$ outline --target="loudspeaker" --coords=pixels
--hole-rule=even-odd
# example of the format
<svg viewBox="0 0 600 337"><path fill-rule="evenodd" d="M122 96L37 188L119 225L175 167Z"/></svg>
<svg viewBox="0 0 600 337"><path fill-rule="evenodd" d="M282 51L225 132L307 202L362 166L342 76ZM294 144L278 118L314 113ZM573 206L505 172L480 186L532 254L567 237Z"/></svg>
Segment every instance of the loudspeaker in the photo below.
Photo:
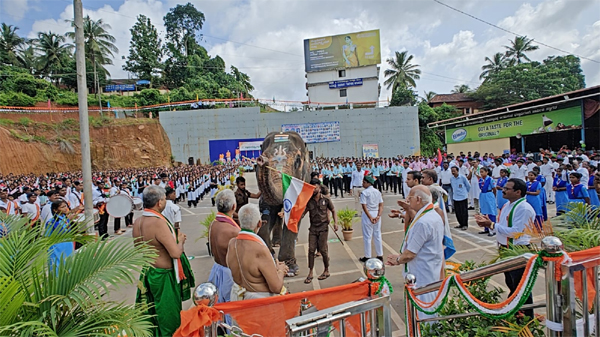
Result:
<svg viewBox="0 0 600 337"><path fill-rule="evenodd" d="M312 162L313 158L313 151L309 151L309 160L311 160Z"/></svg>
<svg viewBox="0 0 600 337"><path fill-rule="evenodd" d="M194 165L194 159L193 157L189 157L188 160L188 164L190 165Z"/></svg>

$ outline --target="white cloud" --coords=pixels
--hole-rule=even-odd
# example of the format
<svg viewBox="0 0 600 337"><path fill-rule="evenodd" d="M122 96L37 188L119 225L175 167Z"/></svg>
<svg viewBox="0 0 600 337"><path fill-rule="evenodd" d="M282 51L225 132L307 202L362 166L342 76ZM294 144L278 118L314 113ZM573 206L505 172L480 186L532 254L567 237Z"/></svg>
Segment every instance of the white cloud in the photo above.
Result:
<svg viewBox="0 0 600 337"><path fill-rule="evenodd" d="M12 17L17 21L21 20L25 15L26 12L30 9L30 5L27 0L2 0L0 3L0 13L5 13Z"/></svg>
<svg viewBox="0 0 600 337"><path fill-rule="evenodd" d="M232 65L249 74L256 89L255 97L294 100L306 100L303 51L303 39L370 29L381 29L382 71L388 67L385 61L397 51L406 50L415 57L414 62L421 65L422 79L417 83L420 94L424 91L449 92L454 85L465 83L473 87L477 86L479 73L485 57L502 50L514 36L482 24L436 3L410 2L373 2L321 1L252 0L212 1L189 0L205 15L204 42L211 56L220 55L228 66ZM485 1L454 1L448 3L519 34L525 34L539 41L595 59L600 60L600 21L588 23L580 19L591 11L600 9L597 1L577 1L577 7L569 0L546 0L535 4L506 2L503 9L510 9L509 16L500 16L493 11L487 11ZM170 8L183 2L176 0L126 0L118 8L110 6L111 2L95 11L83 10L94 19L102 18L112 26L111 33L115 36L120 53L114 59L115 65L108 68L114 78L128 77L121 67L124 62L120 57L128 55L130 32L138 14L146 14L164 37L163 17ZM50 30L62 33L71 29L63 20L72 18L72 6L68 5L58 19L40 20L34 23L30 36L35 36L37 31ZM582 60L587 85L600 85L600 69L597 63ZM530 55L533 59L540 60L550 55L562 55L554 50L543 47ZM385 99L390 94L383 89L381 99Z"/></svg>

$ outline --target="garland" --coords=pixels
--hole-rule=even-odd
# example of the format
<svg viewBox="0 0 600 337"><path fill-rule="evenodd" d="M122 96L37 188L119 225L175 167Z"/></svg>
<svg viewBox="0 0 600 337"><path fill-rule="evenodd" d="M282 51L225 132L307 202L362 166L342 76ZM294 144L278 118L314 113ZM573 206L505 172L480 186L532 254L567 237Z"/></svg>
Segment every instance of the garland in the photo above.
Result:
<svg viewBox="0 0 600 337"><path fill-rule="evenodd" d="M376 292L375 291L375 295L380 295L383 291L386 296L385 292L387 292L383 289L387 286L388 291L390 296L393 292L393 288L391 284L387 278L384 277L386 276L382 276L378 278L371 281L378 284L378 288Z"/></svg>
<svg viewBox="0 0 600 337"><path fill-rule="evenodd" d="M409 302L419 311L429 315L437 314L444 307L448 300L451 286L456 286L461 297L482 316L492 319L505 319L516 314L521 308L531 293L536 281L539 268L543 266L544 261L554 261L558 262L562 261L565 257L562 253L552 254L545 252L540 252L540 254L532 257L528 260L523 276L515 292L504 301L500 303L492 304L483 302L473 296L458 274L448 276L443 281L434 300L428 303L418 299L411 287L405 286L407 325L408 332L413 331L410 326L413 313L410 309ZM417 337L421 333L417 330Z"/></svg>

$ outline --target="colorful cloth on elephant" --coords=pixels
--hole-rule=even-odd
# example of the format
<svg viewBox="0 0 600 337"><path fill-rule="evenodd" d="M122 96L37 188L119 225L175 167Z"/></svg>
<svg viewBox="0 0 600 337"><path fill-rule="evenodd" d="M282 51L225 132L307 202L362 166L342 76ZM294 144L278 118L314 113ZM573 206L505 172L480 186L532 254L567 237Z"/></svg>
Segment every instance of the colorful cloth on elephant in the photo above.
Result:
<svg viewBox="0 0 600 337"><path fill-rule="evenodd" d="M166 269L150 267L142 271L138 285L136 300L136 304L147 305L148 307L146 313L151 316L150 320L154 327L152 335L157 336L172 336L180 324L180 312L182 309L182 299L181 286L177 282L174 269Z"/></svg>

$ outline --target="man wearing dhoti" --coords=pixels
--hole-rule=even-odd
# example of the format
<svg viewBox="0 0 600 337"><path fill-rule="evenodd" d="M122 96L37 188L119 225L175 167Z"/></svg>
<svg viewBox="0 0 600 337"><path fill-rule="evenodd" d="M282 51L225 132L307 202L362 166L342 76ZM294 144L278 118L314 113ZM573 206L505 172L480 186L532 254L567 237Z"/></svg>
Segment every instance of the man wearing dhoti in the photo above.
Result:
<svg viewBox="0 0 600 337"><path fill-rule="evenodd" d="M186 240L186 235L176 230L173 226L161 213L164 209L166 204L165 188L153 185L145 188L143 195L144 210L142 216L135 221L133 229L133 236L137 245L146 242L154 248L158 255L152 266L144 269L141 274L135 303L149 305L147 314L152 315L151 322L154 326L153 336L172 336L180 324L180 312L182 308L182 302L190 298L190 290L194 285L194 278L187 257L184 252L184 244Z"/></svg>

